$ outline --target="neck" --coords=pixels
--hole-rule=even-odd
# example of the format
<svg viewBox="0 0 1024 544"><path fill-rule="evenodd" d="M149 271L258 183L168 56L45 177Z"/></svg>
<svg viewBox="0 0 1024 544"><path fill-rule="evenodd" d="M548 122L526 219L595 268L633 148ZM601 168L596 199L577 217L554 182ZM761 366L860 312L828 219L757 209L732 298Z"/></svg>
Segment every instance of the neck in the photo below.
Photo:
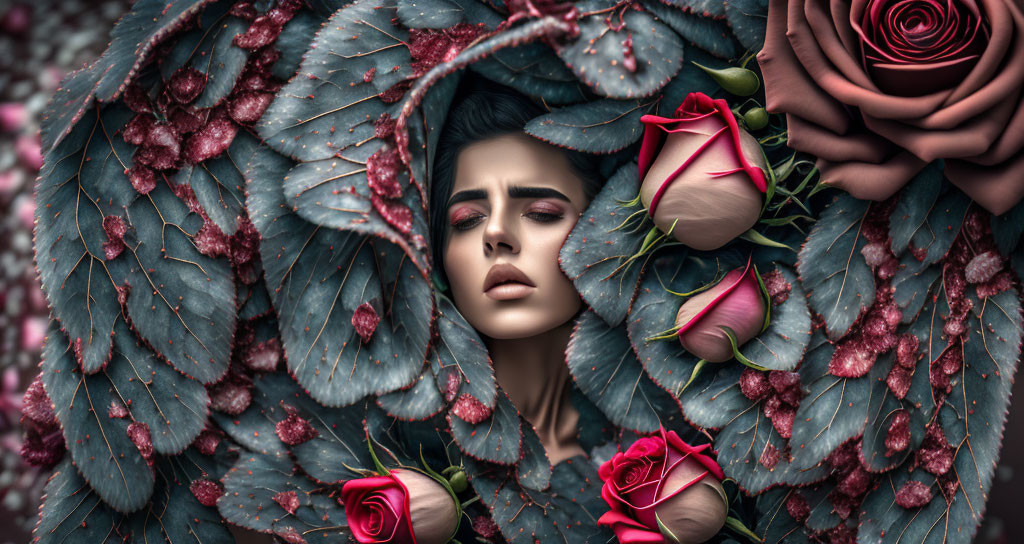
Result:
<svg viewBox="0 0 1024 544"><path fill-rule="evenodd" d="M579 415L569 400L569 386L571 378L565 360L565 352L573 327L572 320L561 326L536 336L516 339L485 339L494 367L498 384L509 397L520 413L535 428L550 460L553 465L572 456L584 453L577 441L577 430Z"/></svg>

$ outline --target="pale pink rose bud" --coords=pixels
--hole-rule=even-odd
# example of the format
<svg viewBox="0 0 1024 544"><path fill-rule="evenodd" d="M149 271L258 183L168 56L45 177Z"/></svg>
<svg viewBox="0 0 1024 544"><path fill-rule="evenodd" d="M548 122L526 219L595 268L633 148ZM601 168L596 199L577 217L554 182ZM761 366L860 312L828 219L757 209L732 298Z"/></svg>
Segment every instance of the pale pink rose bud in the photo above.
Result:
<svg viewBox="0 0 1024 544"><path fill-rule="evenodd" d="M672 119L645 114L641 119L646 128L639 158L639 169L642 180L640 196L656 226L664 232L671 230L673 237L694 249L703 250L717 249L752 228L760 216L767 184L765 176L767 165L757 140L739 126L732 112L723 99L714 100L701 93L691 93L677 109Z"/></svg>
<svg viewBox="0 0 1024 544"><path fill-rule="evenodd" d="M392 471L392 475L404 484L408 492L409 508L413 531L417 544L445 544L456 530L458 523L457 510L454 501L448 491L432 478L416 471L399 469Z"/></svg>
<svg viewBox="0 0 1024 544"><path fill-rule="evenodd" d="M670 542L673 535L679 543L694 544L706 542L715 536L724 525L728 512L728 500L720 480L709 474L704 478L658 505L655 510L658 518L663 526L662 531ZM659 498L670 495L678 489L688 484L705 472L707 468L695 459L687 458L674 468L667 476L659 493Z"/></svg>
<svg viewBox="0 0 1024 544"><path fill-rule="evenodd" d="M692 354L709 362L722 362L734 357L729 338L722 327L728 327L735 334L738 347L759 333L764 324L766 308L764 297L753 266L748 265L747 269L737 269L730 272L716 285L687 299L679 309L675 323L679 329L677 334L683 347Z"/></svg>

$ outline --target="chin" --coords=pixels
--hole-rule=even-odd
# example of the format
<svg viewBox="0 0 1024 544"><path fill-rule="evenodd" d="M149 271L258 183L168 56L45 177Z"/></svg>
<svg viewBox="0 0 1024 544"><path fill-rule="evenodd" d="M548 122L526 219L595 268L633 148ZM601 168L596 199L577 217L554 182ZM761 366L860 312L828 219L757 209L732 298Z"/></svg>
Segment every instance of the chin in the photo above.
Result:
<svg viewBox="0 0 1024 544"><path fill-rule="evenodd" d="M469 323L482 335L489 338L504 340L528 338L542 334L563 325L574 317L580 308L581 301L577 298L572 304L551 303L547 304L523 305L519 307L504 307L481 309L473 315L464 315Z"/></svg>

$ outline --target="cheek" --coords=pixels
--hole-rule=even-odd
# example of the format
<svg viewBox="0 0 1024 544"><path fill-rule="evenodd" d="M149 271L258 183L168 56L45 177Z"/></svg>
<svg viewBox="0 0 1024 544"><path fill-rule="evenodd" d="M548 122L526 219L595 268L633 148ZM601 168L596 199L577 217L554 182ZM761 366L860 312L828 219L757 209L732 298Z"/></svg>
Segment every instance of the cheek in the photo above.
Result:
<svg viewBox="0 0 1024 544"><path fill-rule="evenodd" d="M558 262L561 248L574 224L565 224L562 228L553 228L537 229L529 235L530 245L531 261L543 264L538 270L542 269L545 281L558 288L560 292L566 291L565 296L575 296L575 291L570 280L562 272Z"/></svg>
<svg viewBox="0 0 1024 544"><path fill-rule="evenodd" d="M449 237L444 253L444 267L450 287L456 293L465 288L470 282L474 270L470 248L474 245L467 234Z"/></svg>

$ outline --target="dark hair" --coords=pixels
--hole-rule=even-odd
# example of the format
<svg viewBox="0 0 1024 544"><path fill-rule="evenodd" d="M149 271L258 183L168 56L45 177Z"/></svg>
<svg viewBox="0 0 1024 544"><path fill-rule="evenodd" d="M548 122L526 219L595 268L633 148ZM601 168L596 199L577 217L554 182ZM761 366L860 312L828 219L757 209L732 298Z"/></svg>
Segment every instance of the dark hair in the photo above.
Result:
<svg viewBox="0 0 1024 544"><path fill-rule="evenodd" d="M545 108L521 94L509 88L477 77L467 76L468 80L461 85L440 136L434 162L430 191L430 228L435 272L442 281L447 281L443 267L443 250L446 228L446 204L451 195L454 184L457 159L460 152L473 143L512 133L522 133L526 124L532 119L548 112ZM589 154L567 149L561 149L568 159L571 169L582 180L584 193L589 202L598 193L603 183L597 158Z"/></svg>

